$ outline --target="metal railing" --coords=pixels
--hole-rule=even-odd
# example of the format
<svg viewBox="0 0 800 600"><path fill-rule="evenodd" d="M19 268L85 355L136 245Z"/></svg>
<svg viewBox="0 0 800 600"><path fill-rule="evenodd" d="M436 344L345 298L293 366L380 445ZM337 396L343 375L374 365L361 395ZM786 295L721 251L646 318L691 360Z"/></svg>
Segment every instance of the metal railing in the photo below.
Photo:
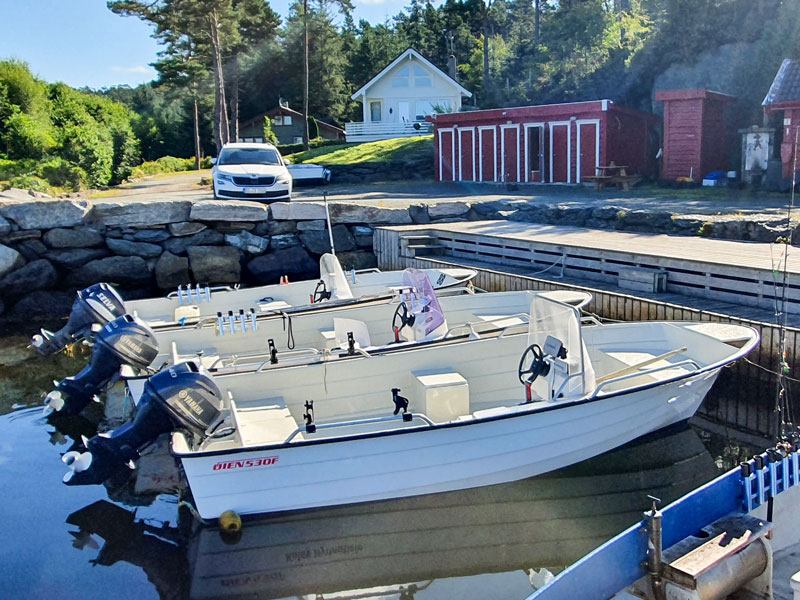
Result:
<svg viewBox="0 0 800 600"><path fill-rule="evenodd" d="M345 129L348 142L361 141L372 141L402 137L410 137L428 135L432 133L432 124L423 122L411 123L412 122L400 123L368 122L351 122L345 124Z"/></svg>

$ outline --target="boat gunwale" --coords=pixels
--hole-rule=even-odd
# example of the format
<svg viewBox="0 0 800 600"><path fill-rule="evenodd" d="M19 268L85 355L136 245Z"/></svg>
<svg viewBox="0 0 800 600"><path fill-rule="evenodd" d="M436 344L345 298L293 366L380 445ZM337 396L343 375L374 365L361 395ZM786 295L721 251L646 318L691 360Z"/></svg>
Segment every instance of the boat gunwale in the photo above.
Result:
<svg viewBox="0 0 800 600"><path fill-rule="evenodd" d="M705 366L697 370L673 376L664 380L656 381L608 393L585 395L581 398L565 402L557 402L547 406L533 407L508 413L448 422L393 430L386 430L313 440L305 440L241 447L221 450L191 451L186 453L175 450L170 440L170 454L182 460L202 458L225 455L230 455L267 450L285 450L323 444L334 443L424 432L480 424L514 418L534 415L616 398L703 375L711 371L720 370L749 353L760 340L760 335L754 328L747 326L740 326L751 331L752 335L749 342L736 349L735 353L728 357ZM670 324L695 323L691 321L651 321L647 323L666 323ZM346 358L366 358L361 355ZM477 342L482 340L471 340L463 343ZM175 431L170 435L174 435L181 431Z"/></svg>

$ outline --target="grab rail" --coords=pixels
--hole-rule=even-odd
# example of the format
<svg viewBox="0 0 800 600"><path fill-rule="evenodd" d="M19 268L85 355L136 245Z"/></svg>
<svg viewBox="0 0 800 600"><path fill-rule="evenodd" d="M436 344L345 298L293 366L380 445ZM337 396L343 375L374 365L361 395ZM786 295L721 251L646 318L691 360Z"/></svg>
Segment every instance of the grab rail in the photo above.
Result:
<svg viewBox="0 0 800 600"><path fill-rule="evenodd" d="M232 286L216 286L212 287L206 286L204 288L200 288L198 283L196 290L191 288L191 286L187 286L187 290L200 291L205 294L220 291L236 291L240 288L239 284ZM170 299L185 295L183 288L179 286L178 290L170 292L166 295L166 299Z"/></svg>
<svg viewBox="0 0 800 600"><path fill-rule="evenodd" d="M361 419L356 419L349 421L345 421L319 424L315 423L316 430L337 428L342 427L362 425L375 423L395 421L402 420L400 421L410 422L405 415L400 414L381 417L377 417ZM434 426L434 422L422 413L405 413L412 419L419 419L429 426ZM305 427L298 427L283 443L288 443L301 433L307 431Z"/></svg>
<svg viewBox="0 0 800 600"><path fill-rule="evenodd" d="M701 368L693 359L687 359L682 361L638 372L620 376L615 378L604 381L596 387L590 398L596 397L600 390L604 387L610 384L644 375L648 375L657 372L676 368L689 367L693 367L694 371L699 371Z"/></svg>

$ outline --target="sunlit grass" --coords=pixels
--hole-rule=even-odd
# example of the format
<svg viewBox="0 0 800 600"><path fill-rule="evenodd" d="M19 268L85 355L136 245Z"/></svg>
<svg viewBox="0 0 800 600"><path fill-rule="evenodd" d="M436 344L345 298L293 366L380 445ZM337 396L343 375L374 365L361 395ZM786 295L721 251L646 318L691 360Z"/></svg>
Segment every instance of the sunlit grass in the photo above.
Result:
<svg viewBox="0 0 800 600"><path fill-rule="evenodd" d="M349 165L368 162L384 162L393 160L401 157L408 158L420 156L432 155L433 147L433 136L421 136L408 138L398 138L358 144L350 144L327 146L293 154L288 157L295 164L312 162L325 165Z"/></svg>

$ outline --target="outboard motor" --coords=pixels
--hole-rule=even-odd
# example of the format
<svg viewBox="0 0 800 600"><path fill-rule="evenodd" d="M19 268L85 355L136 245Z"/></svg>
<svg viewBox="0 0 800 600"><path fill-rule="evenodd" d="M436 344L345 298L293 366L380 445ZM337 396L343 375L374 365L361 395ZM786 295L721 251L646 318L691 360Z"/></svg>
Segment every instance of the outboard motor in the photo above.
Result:
<svg viewBox="0 0 800 600"><path fill-rule="evenodd" d="M157 439L162 434L179 428L186 429L198 442L213 434L214 430L222 421L222 394L210 374L193 362L184 362L173 366L152 376L145 385L135 419L107 435L97 435L86 442L87 452L72 451L65 454L62 459L71 469L62 480L68 485L83 485L100 484L132 461L138 459L140 450Z"/></svg>
<svg viewBox="0 0 800 600"><path fill-rule="evenodd" d="M48 394L45 400L45 415L55 411L64 411L70 414L77 414L100 392L107 388L117 378L121 365L127 365L140 370L147 368L158 354L158 343L152 330L141 320L130 315L123 315L106 324L96 336L91 361L77 376L67 378L56 384L56 389Z"/></svg>
<svg viewBox="0 0 800 600"><path fill-rule="evenodd" d="M44 356L52 355L79 339L91 336L91 329L93 324L103 325L126 313L124 303L118 292L110 285L105 283L98 283L77 292L77 297L73 304L69 318L65 326L60 330L54 333L44 329L32 337L32 345L36 352Z"/></svg>

